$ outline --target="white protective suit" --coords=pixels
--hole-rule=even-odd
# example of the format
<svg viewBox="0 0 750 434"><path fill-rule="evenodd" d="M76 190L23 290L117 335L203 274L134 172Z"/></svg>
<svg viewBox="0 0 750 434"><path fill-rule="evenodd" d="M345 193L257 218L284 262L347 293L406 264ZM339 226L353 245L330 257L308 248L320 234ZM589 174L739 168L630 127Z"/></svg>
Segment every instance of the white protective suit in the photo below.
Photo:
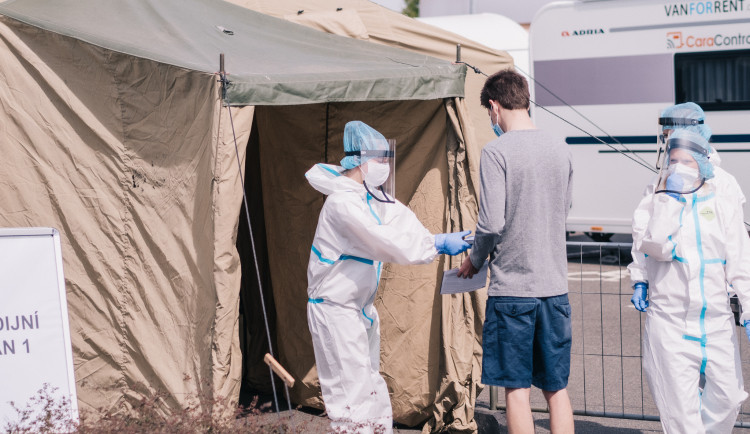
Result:
<svg viewBox="0 0 750 434"><path fill-rule="evenodd" d="M655 401L659 409L662 425L666 433L730 433L741 404L748 396L744 390L733 314L730 309L728 292L733 288L743 305L750 306L750 241L744 225L741 203L745 197L726 184L731 180L718 174L696 193L681 196L679 201L665 194L647 193L635 212L633 222L634 263L629 266L633 282L644 281L649 283L649 303L643 342L643 366ZM705 378L704 389L698 388L701 376ZM745 312L742 321L750 318L750 312Z"/></svg>
<svg viewBox="0 0 750 434"><path fill-rule="evenodd" d="M724 197L737 202L741 210L746 201L746 199L735 177L720 167L721 159L718 153L713 150L710 156L710 161L713 166L714 176L708 183L713 185L717 194ZM646 269L644 254L638 251L633 247L631 252L633 261L628 267L631 279L631 286L638 282L647 282L649 281ZM647 186L644 192L644 197L654 193L656 179L651 184Z"/></svg>
<svg viewBox="0 0 750 434"><path fill-rule="evenodd" d="M328 196L320 214L308 267L308 322L313 341L316 364L326 410L334 429L342 428L347 432L373 432L379 424L378 432L392 432L392 410L387 386L380 374L380 334L378 313L373 305L383 262L406 264L420 264L432 262L438 254L434 244L436 239L419 221L412 211L398 201L390 204L378 202L367 193L363 185L341 174L344 169L338 166L318 164L305 173L309 183L317 190Z"/></svg>

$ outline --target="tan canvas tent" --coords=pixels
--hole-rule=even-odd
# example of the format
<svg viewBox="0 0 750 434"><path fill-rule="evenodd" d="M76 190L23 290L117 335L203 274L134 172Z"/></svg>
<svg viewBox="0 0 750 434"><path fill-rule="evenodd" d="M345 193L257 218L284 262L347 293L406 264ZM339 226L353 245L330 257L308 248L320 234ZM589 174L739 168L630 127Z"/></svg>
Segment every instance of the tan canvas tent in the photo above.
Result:
<svg viewBox="0 0 750 434"><path fill-rule="evenodd" d="M456 61L456 45L461 45L461 60L477 68L488 75L513 66L513 59L507 52L493 49L470 39L395 12L368 0L226 0L232 3L329 33L365 40L384 45L401 48L414 52L450 61ZM489 124L487 111L479 103L479 93L487 77L468 69L466 79L465 92L466 106L471 124L464 127L470 143L476 143L482 146L495 138Z"/></svg>
<svg viewBox="0 0 750 434"><path fill-rule="evenodd" d="M82 408L125 405L160 391L169 407L178 407L196 393L237 399L242 381L242 350L252 356L249 336L264 335L257 313L241 308L263 285L277 356L299 382L291 392L296 403L321 405L305 317L307 259L318 213L324 198L305 184L303 173L316 162L340 160L343 124L360 118L398 142L397 197L410 206L433 233L474 227L476 196L469 173L478 170L469 162L478 148L465 133L469 121L463 96L465 68L422 55L322 33L216 0L12 0L0 3L0 132L4 161L0 169L0 226L52 226L61 231L79 403ZM417 267L390 266L384 272L377 306L383 319L382 371L388 380L397 421L414 425L432 418L431 428L474 429L472 406L479 375L477 336L482 308L480 295L438 296L437 288L442 270L452 265L445 259ZM230 83L225 97L232 111L221 104L222 87L217 78L219 53L225 53ZM243 178L253 230L251 244L243 208Z"/></svg>
<svg viewBox="0 0 750 434"><path fill-rule="evenodd" d="M344 2L336 0L226 0L232 3L322 31L398 48L455 62L457 53L456 45L460 45L461 59L485 73L490 74L513 66L512 57L506 52L493 49L461 36L405 16L367 0L348 0ZM472 176L476 176L481 146L495 138L490 126L487 111L479 103L479 94L486 77L469 69L465 81L466 116L462 125ZM456 378L461 378L465 384L473 384L466 380L468 371L463 366L457 365L456 372L442 378L442 382L438 387L438 395L444 392L463 397L457 401L447 400L444 404L436 403L434 409L433 428L441 428L440 420L448 420L457 414L462 414L459 420L463 422L473 411L475 389L469 388L456 388ZM479 327L477 337L481 337L481 324L483 317L484 292L472 294L479 298L473 301L479 307L477 320ZM452 324L453 311L448 307L441 310L445 324ZM444 327L441 331L446 342L452 342L457 336L450 336L451 330ZM481 347L476 354L475 364L479 364L481 353ZM458 429L460 422L451 424L451 429ZM394 409L397 417L400 409L395 405ZM411 412L411 405L405 405L406 410ZM477 184L476 177L471 180Z"/></svg>

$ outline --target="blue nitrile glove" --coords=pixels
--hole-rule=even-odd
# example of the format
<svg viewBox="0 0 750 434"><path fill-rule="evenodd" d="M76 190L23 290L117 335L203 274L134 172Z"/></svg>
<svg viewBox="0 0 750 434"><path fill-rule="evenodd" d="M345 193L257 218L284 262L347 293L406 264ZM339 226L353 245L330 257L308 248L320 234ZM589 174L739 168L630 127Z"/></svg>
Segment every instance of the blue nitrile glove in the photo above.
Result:
<svg viewBox="0 0 750 434"><path fill-rule="evenodd" d="M683 181L682 177L676 174L672 174L667 178L666 183L666 190L681 191L683 186ZM678 193L667 192L666 194L676 199L680 198Z"/></svg>
<svg viewBox="0 0 750 434"><path fill-rule="evenodd" d="M750 338L750 320L745 320L744 323L745 330L746 334L748 337L749 340Z"/></svg>
<svg viewBox="0 0 750 434"><path fill-rule="evenodd" d="M440 254L457 255L467 250L471 245L464 240L463 237L471 233L470 229L465 231L439 234L435 234L435 247Z"/></svg>
<svg viewBox="0 0 750 434"><path fill-rule="evenodd" d="M638 311L645 312L650 303L647 300L648 288L648 284L644 282L637 282L634 286L634 292L631 301Z"/></svg>

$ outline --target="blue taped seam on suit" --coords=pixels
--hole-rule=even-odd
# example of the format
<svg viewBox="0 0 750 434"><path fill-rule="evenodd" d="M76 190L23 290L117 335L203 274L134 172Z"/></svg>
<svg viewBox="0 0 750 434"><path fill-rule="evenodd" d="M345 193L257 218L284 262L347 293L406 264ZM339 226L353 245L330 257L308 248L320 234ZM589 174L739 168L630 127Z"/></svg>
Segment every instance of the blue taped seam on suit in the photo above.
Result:
<svg viewBox="0 0 750 434"><path fill-rule="evenodd" d="M312 247L311 245L311 249L316 255L321 262L331 265L335 263L335 261L330 259L324 258L319 250L313 245Z"/></svg>
<svg viewBox="0 0 750 434"><path fill-rule="evenodd" d="M701 338L688 335L683 335L683 339L698 342L703 343L707 340Z"/></svg>
<svg viewBox="0 0 750 434"><path fill-rule="evenodd" d="M380 274L382 266L382 262L378 262L378 268L376 277L375 288L366 305L372 304L374 300L377 290L379 284ZM382 222L375 212L372 206L371 201L372 197L371 194L367 193L366 198L367 204L369 208L371 213L376 220L378 225L382 225ZM362 311L362 315L370 321L371 327L375 321L373 319L367 316L363 306Z"/></svg>
<svg viewBox="0 0 750 434"><path fill-rule="evenodd" d="M688 262L683 258L676 255L676 242L672 240L672 235L668 236L669 241L673 243L672 256L673 259L679 261L677 262L686 263ZM683 225L683 219L684 209L683 207L680 211L679 218L679 225L681 229ZM686 202L683 197L679 196L680 202L686 203Z"/></svg>
<svg viewBox="0 0 750 434"><path fill-rule="evenodd" d="M715 194L714 192L711 193L703 197L698 198L694 198L693 203L699 202L703 202L711 199L714 198Z"/></svg>
<svg viewBox="0 0 750 434"><path fill-rule="evenodd" d="M668 240L673 243L672 254L672 258L677 261L683 263L687 263L687 261L683 258L676 255L676 244L672 239L672 235L668 236Z"/></svg>
<svg viewBox="0 0 750 434"><path fill-rule="evenodd" d="M680 210L679 221L680 229L683 225L683 219L684 211L684 207Z"/></svg>
<svg viewBox="0 0 750 434"><path fill-rule="evenodd" d="M323 169L335 175L336 176L341 176L341 173L338 172L325 165L318 163L318 167L319 166Z"/></svg>
<svg viewBox="0 0 750 434"><path fill-rule="evenodd" d="M697 199L697 194L693 193L692 212L694 218L694 222L696 230L696 240L700 262L700 285L702 301L702 306L699 323L701 334L701 343L702 361L700 371L701 374L705 374L705 370L707 363L706 342L705 315L707 308L707 301L705 295L705 266L700 229L700 223L696 207ZM712 195L707 196L712 198Z"/></svg>
<svg viewBox="0 0 750 434"><path fill-rule="evenodd" d="M359 257L351 255L343 255L339 257L339 260L353 260L369 265L373 265L375 261L368 259Z"/></svg>
<svg viewBox="0 0 750 434"><path fill-rule="evenodd" d="M378 265L376 279L376 289L368 300L367 304L371 304L375 301L374 300L377 290L377 286L378 288L382 267L382 263L381 261Z"/></svg>
<svg viewBox="0 0 750 434"><path fill-rule="evenodd" d="M329 259L323 257L320 251L313 245L310 249L314 252L321 262L331 265L338 261L343 260L353 260L364 263L368 265L373 265L375 261L368 259L359 257L351 255L341 255L337 260L333 260Z"/></svg>
<svg viewBox="0 0 750 434"><path fill-rule="evenodd" d="M338 261L345 260L354 260L369 265L374 265L374 261L369 259L359 257L351 255L342 255L336 260L327 259L323 257L321 252L313 245L311 249L321 262L331 265ZM382 262L379 262L377 272L375 289L367 304L371 304L376 294L382 268ZM368 192L367 197L367 203L371 213L379 225L383 224L372 207L370 200L372 197ZM316 304L323 302L323 299L314 299L308 298L308 302ZM371 325L374 325L374 320L367 316L363 306L362 311L363 316L369 320ZM318 164L323 168L336 175L339 176L340 174L323 165Z"/></svg>
<svg viewBox="0 0 750 434"><path fill-rule="evenodd" d="M366 198L368 207L369 207L371 213L377 221L378 225L382 225L382 223L380 219L375 212L372 207L371 201L372 197L369 193L367 193Z"/></svg>
<svg viewBox="0 0 750 434"><path fill-rule="evenodd" d="M376 281L375 289L373 292L371 296L366 304L366 306L372 304L374 301L375 295L376 295L382 268L382 262L379 262L378 265ZM371 326L373 325L374 321L373 319L367 316L363 306L362 311L362 315L370 321Z"/></svg>
<svg viewBox="0 0 750 434"><path fill-rule="evenodd" d="M374 323L374 320L366 315L364 308L364 306L361 311L364 317L370 321L370 322L371 327Z"/></svg>

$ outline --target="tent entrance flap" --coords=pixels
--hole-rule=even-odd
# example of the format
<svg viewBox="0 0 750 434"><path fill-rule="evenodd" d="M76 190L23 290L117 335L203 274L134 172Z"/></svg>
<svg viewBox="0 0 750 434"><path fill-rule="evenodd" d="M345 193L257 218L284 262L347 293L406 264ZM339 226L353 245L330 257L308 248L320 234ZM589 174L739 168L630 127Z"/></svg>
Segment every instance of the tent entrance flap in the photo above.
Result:
<svg viewBox="0 0 750 434"><path fill-rule="evenodd" d="M270 329L270 341L276 355L276 312L268 263L268 256L260 170L259 155L259 139L256 122L253 123L247 146L247 153L243 170L245 177L244 186L248 203L246 208L242 207L240 212L236 247L240 257L242 272L240 295L240 342L242 353L242 382L240 394L240 405L249 406L256 395L269 396L273 393L268 365L263 360L264 355L269 352L269 340L266 328L266 322ZM252 224L252 234L255 247L255 256L250 238L251 234L248 221ZM283 391L283 384L277 380L276 391ZM279 406L284 403L285 399L279 399ZM249 221L246 209L250 212ZM256 268L256 262L260 273Z"/></svg>
<svg viewBox="0 0 750 434"><path fill-rule="evenodd" d="M312 342L307 321L307 267L319 216L327 196L310 185L303 176L314 164L321 163L338 164L344 156L343 133L347 121L359 120L397 142L396 198L411 208L425 227L433 234L473 227L470 213L476 214L466 160L465 137L461 131L461 142L453 129L466 122L465 106L440 100L329 103L287 106L257 106L255 113L258 135L267 249L277 315L278 359L296 380L290 392L293 403L304 407L323 408ZM381 371L389 387L394 421L415 427L432 418L440 419L440 426L472 425L474 388L479 375L475 324L481 324L482 316L475 317L473 309L482 303L467 295L466 299L442 298L436 293L446 260L416 266L385 264L375 302L380 318L381 348ZM445 336L441 336L442 324L448 324ZM450 351L442 348L443 342L450 342Z"/></svg>

